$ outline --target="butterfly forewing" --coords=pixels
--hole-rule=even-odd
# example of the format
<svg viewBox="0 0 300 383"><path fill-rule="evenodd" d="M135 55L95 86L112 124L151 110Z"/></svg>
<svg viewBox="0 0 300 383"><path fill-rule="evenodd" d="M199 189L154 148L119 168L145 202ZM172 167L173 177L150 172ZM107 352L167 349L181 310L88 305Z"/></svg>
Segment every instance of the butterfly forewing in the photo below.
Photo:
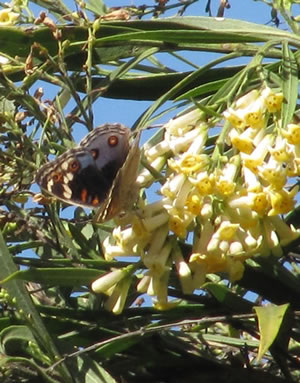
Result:
<svg viewBox="0 0 300 383"><path fill-rule="evenodd" d="M121 124L107 124L95 129L82 140L77 148L69 150L55 160L44 165L37 173L36 180L40 186L51 194L68 203L81 206L95 208L102 205L106 205L108 199L111 194L111 190L118 172L123 165L128 155L129 149L129 136L130 130Z"/></svg>

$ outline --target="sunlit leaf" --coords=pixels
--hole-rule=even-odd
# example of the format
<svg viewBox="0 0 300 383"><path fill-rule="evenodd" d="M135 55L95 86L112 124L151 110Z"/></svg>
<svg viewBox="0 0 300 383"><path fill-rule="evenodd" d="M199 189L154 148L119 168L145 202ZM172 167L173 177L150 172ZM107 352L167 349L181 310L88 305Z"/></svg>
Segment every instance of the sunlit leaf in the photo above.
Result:
<svg viewBox="0 0 300 383"><path fill-rule="evenodd" d="M258 306L254 306L258 319L259 328L260 336L260 340L259 351L257 357L257 361L260 361L264 355L268 350L273 343L277 336L288 308L290 304L286 304L278 306L273 304L268 304L262 307Z"/></svg>

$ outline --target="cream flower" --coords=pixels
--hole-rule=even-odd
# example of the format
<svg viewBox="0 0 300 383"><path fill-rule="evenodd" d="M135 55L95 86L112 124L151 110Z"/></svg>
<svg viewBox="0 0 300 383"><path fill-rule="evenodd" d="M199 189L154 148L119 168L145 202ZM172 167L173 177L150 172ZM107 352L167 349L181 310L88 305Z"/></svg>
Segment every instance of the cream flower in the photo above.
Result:
<svg viewBox="0 0 300 383"><path fill-rule="evenodd" d="M102 276L96 280L92 283L91 288L94 292L107 294L109 290L121 280L127 276L129 272L124 269L117 269Z"/></svg>
<svg viewBox="0 0 300 383"><path fill-rule="evenodd" d="M234 126L239 129L243 129L248 126L251 126L252 128L259 129L263 128L265 125L265 119L264 114L266 110L266 106L263 97L261 97L260 92L256 90L253 90L237 100L235 108L230 108L224 112L224 117Z"/></svg>
<svg viewBox="0 0 300 383"><path fill-rule="evenodd" d="M281 92L275 93L268 87L267 87L262 91L261 95L264 100L266 106L268 111L271 113L274 113L280 111L282 105L283 97L283 93Z"/></svg>
<svg viewBox="0 0 300 383"><path fill-rule="evenodd" d="M270 190L270 197L271 205L272 209L269 211L268 216L274 216L280 214L286 214L291 211L294 207L296 202L294 199L295 195L297 194L299 190L299 186L295 186L291 191L288 191L284 189L280 190Z"/></svg>
<svg viewBox="0 0 300 383"><path fill-rule="evenodd" d="M11 8L5 8L0 11L0 26L6 26L13 25L16 23L20 16L20 14L18 13L13 12Z"/></svg>
<svg viewBox="0 0 300 383"><path fill-rule="evenodd" d="M253 173L257 174L258 172L258 166L262 164L265 158L269 151L269 149L273 142L274 138L273 136L269 135L265 135L264 137L250 155L245 154L241 152L241 157L243 165L249 168Z"/></svg>
<svg viewBox="0 0 300 383"><path fill-rule="evenodd" d="M240 160L239 156L235 156L231 158L231 160L224 167L223 169L216 172L216 185L215 185L218 192L219 193L224 196L227 196L233 193L235 189L236 185L235 180L237 173L239 170L239 160Z"/></svg>
<svg viewBox="0 0 300 383"><path fill-rule="evenodd" d="M203 129L197 128L186 133L185 135L181 136L171 139L172 138L167 139L167 132L166 134L166 138L164 139L168 140L169 145L170 149L176 155L177 155L188 150L189 146L194 142L201 133Z"/></svg>
<svg viewBox="0 0 300 383"><path fill-rule="evenodd" d="M170 150L169 143L168 141L164 140L153 146L151 147L147 150L145 150L145 155L149 162L151 162L155 159L162 156Z"/></svg>
<svg viewBox="0 0 300 383"><path fill-rule="evenodd" d="M186 112L183 114L170 120L166 125L165 123L165 128L169 134L175 135L180 137L181 136L185 135L188 131L192 130L196 127L199 122L201 117L201 112L197 109L195 109L189 112Z"/></svg>
<svg viewBox="0 0 300 383"><path fill-rule="evenodd" d="M127 277L118 282L113 288L109 297L106 301L104 305L105 309L112 312L117 315L118 315L122 312L126 302L126 300L131 283L131 278Z"/></svg>
<svg viewBox="0 0 300 383"><path fill-rule="evenodd" d="M300 125L298 124L288 124L287 126L287 130L285 131L284 129L282 132L283 136L287 139L288 143L294 145L299 145L300 143Z"/></svg>
<svg viewBox="0 0 300 383"><path fill-rule="evenodd" d="M136 181L137 183L140 187L144 187L148 184L152 183L156 180L153 174L147 169L143 169L138 176ZM166 162L166 158L162 156L160 156L151 161L151 166L156 172L160 172L161 170L164 166Z"/></svg>
<svg viewBox="0 0 300 383"><path fill-rule="evenodd" d="M266 164L265 162L260 166L258 166L258 170L261 178L265 181L266 181L275 189L282 189L286 183L287 179L287 171L288 171L287 167L283 164L277 161L271 156Z"/></svg>
<svg viewBox="0 0 300 383"><path fill-rule="evenodd" d="M172 257L174 261L176 267L183 293L186 294L190 294L192 293L194 289L194 285L192 277L192 272L189 266L186 261L185 261L179 248L176 245L176 247L172 252Z"/></svg>

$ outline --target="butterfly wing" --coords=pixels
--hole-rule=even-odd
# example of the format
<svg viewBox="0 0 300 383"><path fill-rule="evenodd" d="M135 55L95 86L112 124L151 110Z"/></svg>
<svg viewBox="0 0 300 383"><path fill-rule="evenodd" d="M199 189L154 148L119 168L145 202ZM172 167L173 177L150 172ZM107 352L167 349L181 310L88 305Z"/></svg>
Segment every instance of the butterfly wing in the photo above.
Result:
<svg viewBox="0 0 300 383"><path fill-rule="evenodd" d="M130 149L124 164L120 169L116 176L109 193L105 201L96 212L94 218L94 222L103 222L111 219L118 214L131 207L137 197L138 189L136 182L140 160L140 151L139 147L140 133L139 131Z"/></svg>
<svg viewBox="0 0 300 383"><path fill-rule="evenodd" d="M120 168L124 163L127 157L129 149L129 129L120 124L106 124L95 129L82 140L77 148L69 150L55 160L44 165L38 172L36 178L37 183L45 190L54 196L68 203L85 207L96 208L105 202L115 178Z"/></svg>

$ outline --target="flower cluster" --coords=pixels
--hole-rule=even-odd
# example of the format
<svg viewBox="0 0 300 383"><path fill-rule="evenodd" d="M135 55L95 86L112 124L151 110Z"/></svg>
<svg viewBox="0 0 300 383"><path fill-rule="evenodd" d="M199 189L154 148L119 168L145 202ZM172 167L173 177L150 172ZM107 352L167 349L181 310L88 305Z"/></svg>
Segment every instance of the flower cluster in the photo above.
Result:
<svg viewBox="0 0 300 383"><path fill-rule="evenodd" d="M175 267L183 293L188 294L201 287L211 273L225 273L232 282L243 276L244 260L255 255L282 255L282 247L299 237L299 232L285 223L281 216L293 210L298 186L288 187L287 180L300 175L300 125L292 124L281 126L280 114L283 97L281 93L275 93L268 87L260 91L255 90L238 99L235 104L224 112L222 132L214 138L215 124L206 121L202 112L196 109L189 111L170 121L164 127L164 139L156 145L145 148L145 156L151 168L143 170L136 181L142 186L148 186L155 182L158 172L163 183L160 189L161 198L155 202L141 206L131 218L131 223L124 228L117 227L104 242L105 258L111 260L119 256L140 256L145 271L139 276L138 291L156 297L156 307L162 309L170 307L174 303L168 301L168 281L171 270ZM114 271L95 281L92 287L94 291L108 292L118 288L120 281L128 280L128 273ZM100 279L102 285L109 277L112 282L107 288L97 288ZM190 245L189 255L182 245L184 241ZM111 309L117 313L123 308L119 305L117 309ZM111 277L118 274L118 282Z"/></svg>

